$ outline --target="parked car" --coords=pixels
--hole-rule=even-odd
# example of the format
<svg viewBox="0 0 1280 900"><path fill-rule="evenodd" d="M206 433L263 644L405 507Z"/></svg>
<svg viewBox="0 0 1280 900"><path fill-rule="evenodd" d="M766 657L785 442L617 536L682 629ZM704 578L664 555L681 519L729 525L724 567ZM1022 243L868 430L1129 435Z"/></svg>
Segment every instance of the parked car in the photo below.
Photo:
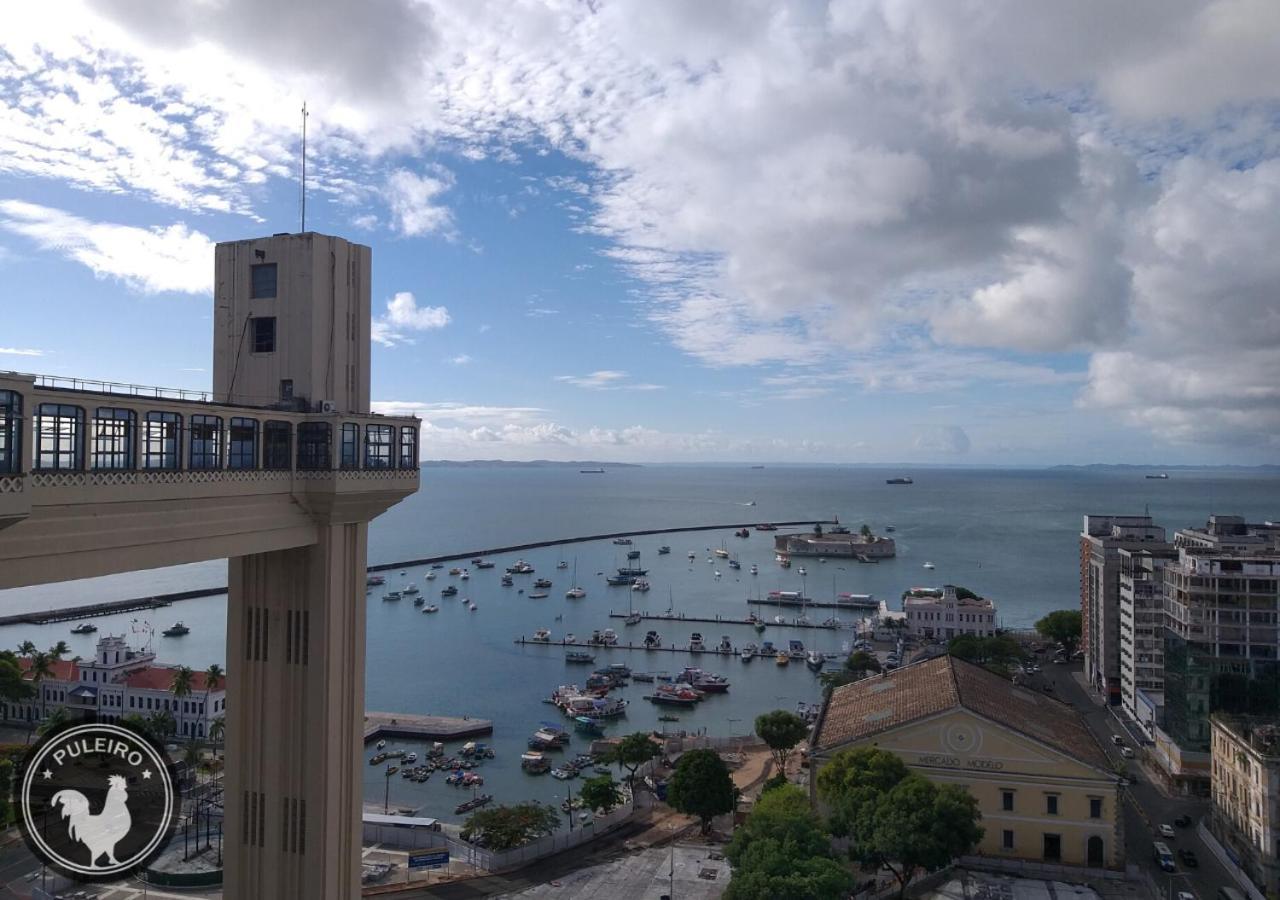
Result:
<svg viewBox="0 0 1280 900"><path fill-rule="evenodd" d="M1184 815L1177 817L1174 821L1174 825L1180 828L1185 828L1190 827L1193 823L1192 818L1188 815Z"/></svg>
<svg viewBox="0 0 1280 900"><path fill-rule="evenodd" d="M1135 757L1134 751L1130 748L1126 746L1122 746L1120 749L1121 756L1127 759L1131 759Z"/></svg>
<svg viewBox="0 0 1280 900"><path fill-rule="evenodd" d="M1111 737L1112 742L1117 746L1124 746L1125 742L1121 736L1113 734Z"/></svg>
<svg viewBox="0 0 1280 900"><path fill-rule="evenodd" d="M1179 891L1177 894L1177 900L1197 900L1196 896L1192 892L1186 891Z"/></svg>
<svg viewBox="0 0 1280 900"><path fill-rule="evenodd" d="M1176 834L1172 826L1167 824L1160 824L1158 827L1158 832L1162 838L1171 839L1176 838Z"/></svg>
<svg viewBox="0 0 1280 900"><path fill-rule="evenodd" d="M1177 851L1178 858L1184 867L1189 868L1198 868L1198 860L1194 852L1190 849L1182 848Z"/></svg>

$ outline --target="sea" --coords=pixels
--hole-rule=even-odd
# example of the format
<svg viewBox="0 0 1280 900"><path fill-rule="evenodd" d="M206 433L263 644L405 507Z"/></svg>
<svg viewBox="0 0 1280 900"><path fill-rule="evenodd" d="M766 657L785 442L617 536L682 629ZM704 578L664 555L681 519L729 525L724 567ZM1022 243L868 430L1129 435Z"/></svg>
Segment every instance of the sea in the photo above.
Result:
<svg viewBox="0 0 1280 900"><path fill-rule="evenodd" d="M686 644L696 630L713 646L726 635L732 645L796 639L823 652L845 652L853 631L803 630L771 623L763 635L741 624L665 621L628 627L609 614L629 611L741 620L752 610L794 618L796 611L751 606L747 599L776 590L796 590L820 601L841 592L871 594L898 609L903 590L957 583L993 600L1003 628L1028 628L1049 610L1078 607L1079 535L1083 514L1149 514L1168 529L1202 525L1212 513L1243 515L1253 521L1280 520L1280 471L1268 470L1174 469L1167 480L1146 479L1144 470L1124 468L993 469L747 466L607 466L604 474L581 474L576 467L425 467L420 491L375 520L370 529L369 562L380 564L574 536L722 524L722 529L639 537L627 548L602 539L490 557L497 565L462 582L440 570L431 582L424 566L386 571L387 585L353 601L367 604L367 709L492 719L495 757L478 770L498 803L532 799L558 803L575 784L521 773L518 757L542 721L570 724L545 699L560 685L583 681L594 667L566 664L563 646L518 644L542 626L556 639L613 627L625 642L640 644L647 629L658 629L665 645ZM678 673L687 664L724 675L732 684L727 694L709 696L690 711L655 707L642 698L653 686L636 682L618 693L630 701L626 716L607 725L607 735L650 729L725 736L747 734L759 713L821 700L819 681L802 662L778 667L772 660L600 648L595 666L621 662L638 671ZM96 618L98 635L72 636L69 623L5 626L0 646L67 641L74 654L89 656L99 634L122 633L137 645L152 641L160 661L203 669L215 661L229 668L225 644L225 595L178 602L168 608ZM0 608L7 613L225 585L225 560L0 592ZM728 525L835 519L855 530L865 524L896 539L897 557L877 564L797 558L789 571L776 565L770 531L738 539ZM452 809L470 793L447 785L441 772L420 786L365 765L366 801L457 822ZM604 578L638 549L652 589L645 594L606 586ZM383 601L383 592L415 583L441 611L426 616L408 600ZM499 575L520 556L537 570L504 589ZM858 616L850 611L809 610L813 623L837 614L849 627ZM546 599L529 598L533 576L554 581ZM180 619L192 629L186 637L164 638L158 632ZM736 571L712 553L723 546L743 567ZM575 573L586 598L565 599ZM574 735L568 754L587 749L587 739ZM438 593L449 582L461 589L452 600ZM424 753L422 742L398 741L391 744ZM913 477L911 485L885 484L900 474Z"/></svg>

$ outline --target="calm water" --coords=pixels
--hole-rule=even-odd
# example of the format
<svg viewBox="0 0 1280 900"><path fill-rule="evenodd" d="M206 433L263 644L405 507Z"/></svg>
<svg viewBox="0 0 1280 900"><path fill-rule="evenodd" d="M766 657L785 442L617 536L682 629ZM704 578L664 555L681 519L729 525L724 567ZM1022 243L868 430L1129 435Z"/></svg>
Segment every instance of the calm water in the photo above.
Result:
<svg viewBox="0 0 1280 900"><path fill-rule="evenodd" d="M700 630L711 644L727 634L735 645L762 639L745 626L662 623L627 628L607 614L629 607L699 616L744 617L752 592L802 588L817 599L848 590L894 600L908 587L950 582L967 586L995 600L1004 626L1028 626L1047 611L1078 604L1078 535L1082 513L1150 513L1167 528L1203 523L1210 512L1241 514L1255 520L1280 518L1280 477L1217 471L1173 473L1168 481L1146 481L1141 471L921 470L912 486L888 486L883 480L899 471L841 468L749 468L657 466L582 475L574 469L427 469L419 493L383 516L371 527L371 564L565 536L688 525L838 517L851 527L896 525L898 559L875 565L806 561L807 578L773 563L772 535L754 532L743 541L727 530L635 539L654 589L645 595L605 586L602 574L624 564L624 550L606 542L588 542L523 554L554 585L547 600L532 600L516 591L533 579L516 577L516 588L500 588L499 575L516 557L493 557L498 566L459 584L459 598L440 598L447 574L428 583L423 569L388 573L388 588L415 582L441 610L429 617L407 602L383 602L377 589L368 600L367 702L370 709L492 718L498 758L485 766L486 790L501 800L563 797L565 783L520 774L517 757L539 721L560 715L539 701L562 683L584 680L592 667L566 666L560 646L518 646L512 640L541 626L586 637L594 629L614 627L626 642L655 626L666 643L687 643L690 631ZM670 670L693 663L731 678L730 693L710 698L669 726L718 734L744 733L757 713L818 698L816 678L802 665L617 649L597 651L597 666L621 660L637 670ZM5 612L126 597L225 583L225 563L210 563L0 593ZM200 667L225 662L224 597L182 602L151 616L159 628L181 617L193 630L185 639L155 638L160 659ZM390 801L448 819L464 795L435 775L423 786L392 778ZM65 639L78 655L92 652L94 638L69 635L69 624L7 627L0 643L12 647L28 637L42 646ZM640 697L652 686L639 683L623 692L633 703L613 731L658 728L658 710ZM762 637L780 643L795 637L820 650L839 650L849 634L770 627ZM132 630L135 613L94 620L103 633ZM741 572L705 560L722 543L743 563ZM585 600L565 600L574 569L556 571L560 558L576 565ZM366 767L366 795L381 803L384 786L380 769ZM669 557L655 554L662 542L673 547ZM470 613L459 599L466 596L479 606Z"/></svg>

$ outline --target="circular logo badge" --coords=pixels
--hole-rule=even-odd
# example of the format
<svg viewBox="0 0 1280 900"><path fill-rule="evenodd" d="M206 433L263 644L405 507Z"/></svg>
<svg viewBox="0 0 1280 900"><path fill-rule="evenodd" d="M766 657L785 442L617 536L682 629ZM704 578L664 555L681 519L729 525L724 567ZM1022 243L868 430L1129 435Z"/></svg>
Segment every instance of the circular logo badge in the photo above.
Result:
<svg viewBox="0 0 1280 900"><path fill-rule="evenodd" d="M18 823L30 850L42 861L81 881L114 879L144 867L164 847L180 804L171 768L163 751L135 732L114 724L89 724L72 727L44 738L27 754L18 789Z"/></svg>

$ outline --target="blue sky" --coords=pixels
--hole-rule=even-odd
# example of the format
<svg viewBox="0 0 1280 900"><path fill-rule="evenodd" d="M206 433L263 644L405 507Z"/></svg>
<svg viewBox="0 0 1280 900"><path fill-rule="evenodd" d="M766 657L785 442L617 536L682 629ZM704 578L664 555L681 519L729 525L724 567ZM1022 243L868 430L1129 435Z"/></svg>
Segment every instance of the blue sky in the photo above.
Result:
<svg viewBox="0 0 1280 900"><path fill-rule="evenodd" d="M297 228L297 113L305 97L312 113L308 226L374 247L374 397L379 409L412 411L424 418L423 456L701 461L985 463L1274 463L1280 426L1280 216L1278 13L1264 2L1087 4L1071 15L1054 4L992 4L862 3L465 3L380 0L355 7L327 0L299 19L287 4L227 2L209 7L111 1L18 16L0 39L0 368L195 388L209 385L212 243Z"/></svg>

